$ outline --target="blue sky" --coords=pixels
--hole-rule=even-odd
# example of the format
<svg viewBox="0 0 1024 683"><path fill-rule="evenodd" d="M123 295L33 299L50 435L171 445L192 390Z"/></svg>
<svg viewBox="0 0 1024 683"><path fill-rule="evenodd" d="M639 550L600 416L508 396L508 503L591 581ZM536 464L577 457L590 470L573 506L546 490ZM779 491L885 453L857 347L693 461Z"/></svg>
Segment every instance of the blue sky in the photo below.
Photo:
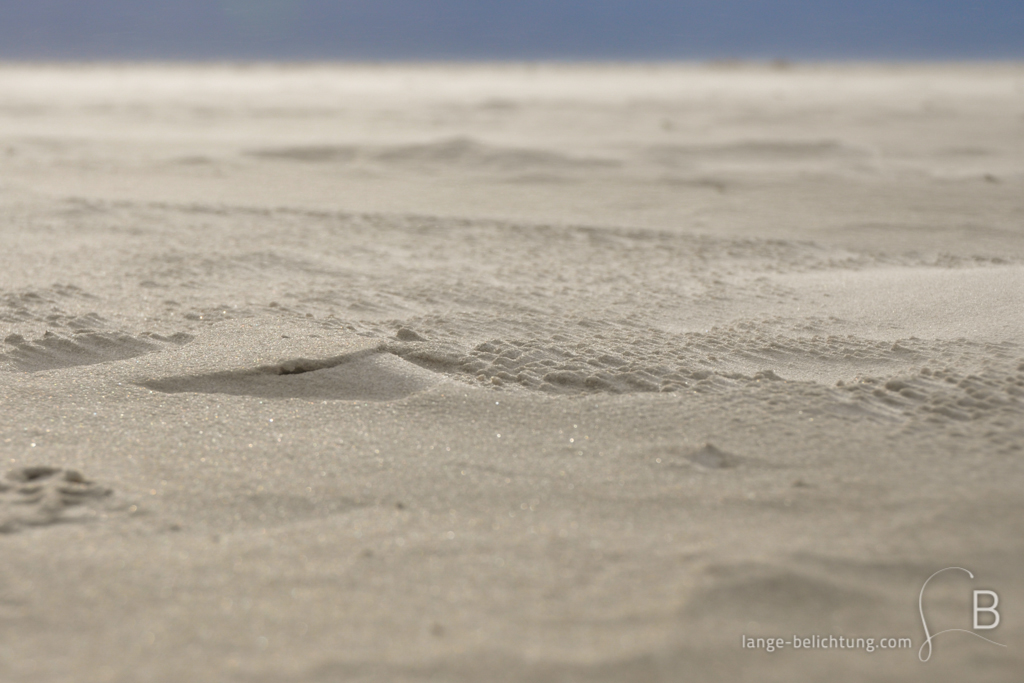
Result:
<svg viewBox="0 0 1024 683"><path fill-rule="evenodd" d="M446 59L775 59L1024 59L1024 0L529 0L0 0L0 59L341 59L374 60Z"/></svg>

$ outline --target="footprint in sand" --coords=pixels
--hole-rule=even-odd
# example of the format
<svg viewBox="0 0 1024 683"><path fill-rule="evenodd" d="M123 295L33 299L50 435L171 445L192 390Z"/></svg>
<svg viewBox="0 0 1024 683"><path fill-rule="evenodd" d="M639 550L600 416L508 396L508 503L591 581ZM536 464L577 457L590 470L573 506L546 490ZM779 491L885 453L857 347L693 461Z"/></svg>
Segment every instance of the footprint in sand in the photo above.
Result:
<svg viewBox="0 0 1024 683"><path fill-rule="evenodd" d="M24 526L47 525L82 518L89 505L110 495L112 491L86 479L75 470L43 466L31 466L8 471L5 480L0 480L0 533L11 533Z"/></svg>

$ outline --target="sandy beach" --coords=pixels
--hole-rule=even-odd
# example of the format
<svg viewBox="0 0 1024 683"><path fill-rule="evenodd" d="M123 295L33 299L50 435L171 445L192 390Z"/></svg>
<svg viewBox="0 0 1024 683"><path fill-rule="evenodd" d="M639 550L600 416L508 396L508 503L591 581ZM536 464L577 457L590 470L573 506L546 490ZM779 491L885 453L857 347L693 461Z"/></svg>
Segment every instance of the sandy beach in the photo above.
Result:
<svg viewBox="0 0 1024 683"><path fill-rule="evenodd" d="M5 65L0 65L0 674L2 682L669 681L1010 681L1024 668L1024 65L1007 64L859 65L271 65ZM998 593L999 627L972 630L972 590ZM854 648L794 647L793 638L861 638ZM746 638L784 638L783 648L746 647Z"/></svg>

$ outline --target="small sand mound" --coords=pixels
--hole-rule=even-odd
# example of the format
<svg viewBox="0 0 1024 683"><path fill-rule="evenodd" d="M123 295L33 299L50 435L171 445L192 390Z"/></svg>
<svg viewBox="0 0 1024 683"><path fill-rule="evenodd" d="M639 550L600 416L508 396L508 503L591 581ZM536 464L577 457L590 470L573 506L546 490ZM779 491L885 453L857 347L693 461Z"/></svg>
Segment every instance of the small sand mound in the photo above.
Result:
<svg viewBox="0 0 1024 683"><path fill-rule="evenodd" d="M400 341L425 341L424 337L423 337L413 330L406 327L401 327L396 333L396 338Z"/></svg>
<svg viewBox="0 0 1024 683"><path fill-rule="evenodd" d="M253 396L265 398L288 398L383 401L403 398L443 381L441 376L387 353L371 350L322 360L297 359L249 370L178 376L142 382L141 386L167 393L216 393Z"/></svg>
<svg viewBox="0 0 1024 683"><path fill-rule="evenodd" d="M703 446L687 454L686 459L696 465L709 469L722 469L735 467L743 463L742 459L730 453L724 451L709 443L705 443Z"/></svg>

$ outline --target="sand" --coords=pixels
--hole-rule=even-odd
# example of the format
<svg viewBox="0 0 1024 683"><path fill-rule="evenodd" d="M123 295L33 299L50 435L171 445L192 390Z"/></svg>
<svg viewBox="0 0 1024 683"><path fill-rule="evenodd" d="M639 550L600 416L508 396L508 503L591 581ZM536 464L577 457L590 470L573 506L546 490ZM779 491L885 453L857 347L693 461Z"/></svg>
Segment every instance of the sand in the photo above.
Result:
<svg viewBox="0 0 1024 683"><path fill-rule="evenodd" d="M765 67L753 65L306 65L2 65L0 76L0 462L0 681L1012 681L1024 667L1024 204L1024 66L950 64ZM930 632L971 628L972 589L996 591L1002 622L993 630L938 635L927 663L918 597L930 574L956 565L930 581L922 603ZM742 638L911 638L904 649L746 649Z"/></svg>

